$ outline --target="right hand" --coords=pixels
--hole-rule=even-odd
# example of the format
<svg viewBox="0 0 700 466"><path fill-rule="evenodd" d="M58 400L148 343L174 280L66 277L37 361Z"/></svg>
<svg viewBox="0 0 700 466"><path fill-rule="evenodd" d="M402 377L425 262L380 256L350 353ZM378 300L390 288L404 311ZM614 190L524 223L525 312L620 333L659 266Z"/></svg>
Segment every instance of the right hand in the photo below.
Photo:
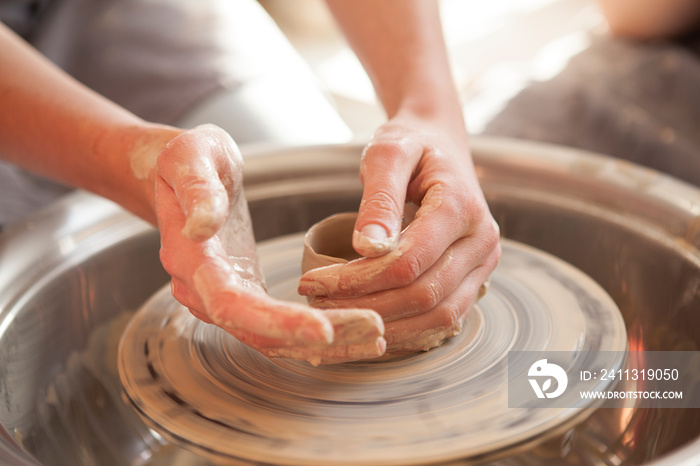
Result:
<svg viewBox="0 0 700 466"><path fill-rule="evenodd" d="M471 158L465 126L406 112L396 116L382 126L365 150L359 167L364 188L353 239L353 247L363 258L308 271L301 278L298 289L301 294L312 297L311 305L323 309L372 308L385 320L385 335L389 352L413 352L427 350L460 333L469 312L484 293L490 276L500 260L499 228L488 209ZM411 223L401 233L401 221L406 200L418 208ZM366 230L380 235L367 239Z"/></svg>

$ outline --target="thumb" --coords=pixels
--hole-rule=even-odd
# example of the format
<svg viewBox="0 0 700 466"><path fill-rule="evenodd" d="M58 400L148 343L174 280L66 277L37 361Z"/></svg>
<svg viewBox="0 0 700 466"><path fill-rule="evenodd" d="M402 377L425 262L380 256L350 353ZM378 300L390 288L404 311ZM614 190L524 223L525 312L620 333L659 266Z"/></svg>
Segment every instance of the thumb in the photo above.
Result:
<svg viewBox="0 0 700 466"><path fill-rule="evenodd" d="M364 186L363 195L353 235L353 247L360 254L366 257L377 257L385 254L395 247L399 238L407 189L415 165L420 156L420 151L415 147L409 146L401 142L383 141L370 143L364 151L360 167L361 180Z"/></svg>
<svg viewBox="0 0 700 466"><path fill-rule="evenodd" d="M182 231L185 236L195 241L203 241L216 234L227 218L230 206L229 201L234 199L241 184L242 160L232 139L220 129L211 125L204 125L180 134L169 142L159 156L157 163L159 175L172 189L187 220ZM230 186L224 186L226 180Z"/></svg>

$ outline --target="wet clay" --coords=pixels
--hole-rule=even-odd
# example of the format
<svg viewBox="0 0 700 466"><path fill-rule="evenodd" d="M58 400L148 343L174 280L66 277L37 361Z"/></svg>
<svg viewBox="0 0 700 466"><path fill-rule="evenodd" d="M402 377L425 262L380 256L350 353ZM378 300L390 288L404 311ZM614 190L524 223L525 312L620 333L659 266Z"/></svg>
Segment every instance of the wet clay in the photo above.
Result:
<svg viewBox="0 0 700 466"><path fill-rule="evenodd" d="M301 264L302 274L310 270L334 264L346 262L363 257L353 249L352 239L357 213L347 212L330 216L313 225L307 232L304 239L304 252Z"/></svg>

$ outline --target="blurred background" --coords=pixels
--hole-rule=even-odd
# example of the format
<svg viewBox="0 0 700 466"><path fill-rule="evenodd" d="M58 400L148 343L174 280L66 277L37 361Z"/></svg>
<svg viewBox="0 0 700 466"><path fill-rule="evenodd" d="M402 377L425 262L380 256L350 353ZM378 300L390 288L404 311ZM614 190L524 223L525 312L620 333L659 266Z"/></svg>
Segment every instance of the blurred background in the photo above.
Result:
<svg viewBox="0 0 700 466"><path fill-rule="evenodd" d="M128 0L95 2L91 0L56 0L33 20L13 23L28 26L25 37L41 52L81 82L145 119L187 128L211 122L228 131L240 146L264 145L297 146L367 140L386 118L362 67L340 33L323 0ZM696 92L700 74L700 34L696 26L700 23L700 8L695 0L505 0L481 1L439 0L445 38L469 133L473 134L523 139L579 148L628 160L700 186L700 131L700 93ZM618 8L624 21L645 15L644 27L658 30L672 23L682 23L686 36L672 40L635 41L610 35L600 6ZM31 178L35 201L19 203L0 223L10 223L65 191ZM14 10L4 11L0 1L0 20L12 22ZM28 175L11 175L19 192ZM0 163L0 173L13 171Z"/></svg>
<svg viewBox="0 0 700 466"><path fill-rule="evenodd" d="M700 133L696 130L700 115L700 96L696 85L700 77L700 36L697 25L700 21L700 8L693 1L673 0L661 6L653 0L635 2L599 2L595 0L495 0L488 2L440 0L443 27L454 74L470 134L526 139L579 148L611 156L655 169L700 186ZM307 63L330 96L340 115L359 141L366 140L384 118L365 73L338 31L322 0L259 0ZM600 6L605 6L617 35L611 33Z"/></svg>
<svg viewBox="0 0 700 466"><path fill-rule="evenodd" d="M483 131L487 122L503 108L506 102L532 80L546 81L563 68L571 57L586 47L592 34L603 34L607 28L595 0L495 0L488 2L456 0L441 0L441 11L445 36L451 57L455 79L460 92L470 133L477 134ZM310 66L330 93L341 116L359 139L368 137L385 117L375 98L369 79L336 27L322 0L259 0Z"/></svg>

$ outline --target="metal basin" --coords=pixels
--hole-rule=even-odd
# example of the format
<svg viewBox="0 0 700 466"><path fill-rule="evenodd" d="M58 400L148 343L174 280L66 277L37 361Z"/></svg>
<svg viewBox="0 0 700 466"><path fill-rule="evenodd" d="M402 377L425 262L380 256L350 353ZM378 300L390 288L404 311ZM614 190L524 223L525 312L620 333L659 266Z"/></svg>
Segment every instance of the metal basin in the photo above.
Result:
<svg viewBox="0 0 700 466"><path fill-rule="evenodd" d="M201 460L167 443L145 427L121 399L116 364L116 349L120 332L132 312L169 279L158 262L158 235L152 228L108 202L84 193L74 193L0 236L0 464L97 465L128 464L205 464ZM473 143L475 160L491 208L504 236L543 249L577 266L602 285L622 309L632 348L659 351L696 351L700 342L700 253L700 191L658 173L623 162L563 148L505 140L476 139ZM250 151L246 164L246 189L258 241L304 230L318 220L333 213L357 208L361 189L357 175L360 145ZM581 426L550 443L498 464L635 464L694 465L700 462L700 417L697 410L652 409L638 410L600 409Z"/></svg>

